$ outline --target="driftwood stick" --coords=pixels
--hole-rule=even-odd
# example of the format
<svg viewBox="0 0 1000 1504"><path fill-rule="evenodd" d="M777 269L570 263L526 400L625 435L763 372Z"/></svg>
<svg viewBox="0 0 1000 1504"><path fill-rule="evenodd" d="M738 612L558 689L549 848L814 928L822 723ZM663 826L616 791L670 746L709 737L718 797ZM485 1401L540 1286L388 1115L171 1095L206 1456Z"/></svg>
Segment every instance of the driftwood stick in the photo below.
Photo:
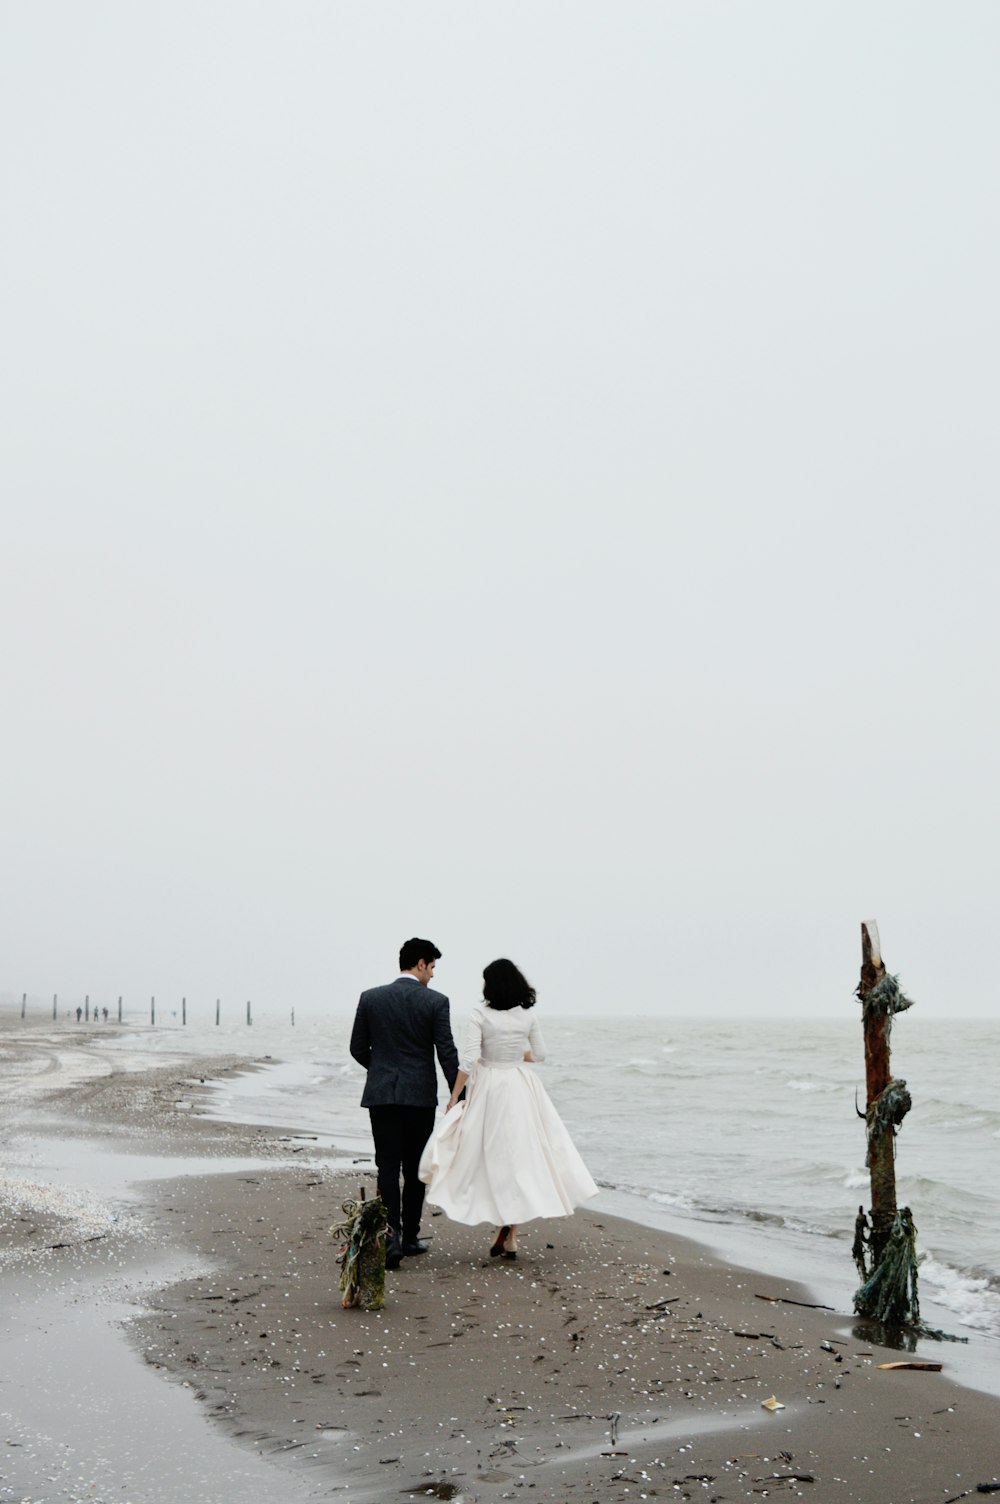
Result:
<svg viewBox="0 0 1000 1504"><path fill-rule="evenodd" d="M800 1301L790 1298L754 1293L756 1298L772 1303L784 1303L809 1309L834 1311L836 1308L825 1304Z"/></svg>

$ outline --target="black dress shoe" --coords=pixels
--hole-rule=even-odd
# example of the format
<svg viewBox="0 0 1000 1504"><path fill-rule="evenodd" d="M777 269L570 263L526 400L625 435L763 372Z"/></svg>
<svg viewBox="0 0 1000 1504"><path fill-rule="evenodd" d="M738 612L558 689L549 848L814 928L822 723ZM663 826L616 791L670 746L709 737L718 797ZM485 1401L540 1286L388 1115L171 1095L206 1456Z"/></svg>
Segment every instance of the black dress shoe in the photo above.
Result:
<svg viewBox="0 0 1000 1504"><path fill-rule="evenodd" d="M510 1233L510 1225L504 1225L499 1228L494 1242L489 1251L489 1257L496 1258L504 1254L505 1248L505 1243Z"/></svg>
<svg viewBox="0 0 1000 1504"><path fill-rule="evenodd" d="M393 1237L386 1243L386 1270L394 1270L398 1268L404 1254L404 1249L398 1237Z"/></svg>
<svg viewBox="0 0 1000 1504"><path fill-rule="evenodd" d="M428 1244L417 1239L406 1240L402 1245L402 1254L406 1256L414 1256L426 1253L428 1250Z"/></svg>

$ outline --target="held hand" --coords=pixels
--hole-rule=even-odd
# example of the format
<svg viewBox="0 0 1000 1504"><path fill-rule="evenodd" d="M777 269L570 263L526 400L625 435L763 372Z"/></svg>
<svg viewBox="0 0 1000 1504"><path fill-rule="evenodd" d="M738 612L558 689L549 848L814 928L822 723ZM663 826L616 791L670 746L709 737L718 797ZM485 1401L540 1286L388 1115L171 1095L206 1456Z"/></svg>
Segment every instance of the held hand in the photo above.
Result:
<svg viewBox="0 0 1000 1504"><path fill-rule="evenodd" d="M466 1071L459 1070L451 1092L446 1111L450 1111L452 1107L456 1104L470 1077Z"/></svg>

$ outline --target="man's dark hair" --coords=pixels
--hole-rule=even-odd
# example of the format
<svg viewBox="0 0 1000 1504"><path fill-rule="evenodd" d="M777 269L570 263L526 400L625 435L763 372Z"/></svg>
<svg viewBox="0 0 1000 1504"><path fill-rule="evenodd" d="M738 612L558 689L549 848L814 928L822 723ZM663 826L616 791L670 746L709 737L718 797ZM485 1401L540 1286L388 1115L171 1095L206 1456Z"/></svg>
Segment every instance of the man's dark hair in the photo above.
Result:
<svg viewBox="0 0 1000 1504"><path fill-rule="evenodd" d="M411 938L402 945L399 955L399 967L401 972L412 970L420 961L428 962L435 961L441 957L441 952L433 943L425 939Z"/></svg>
<svg viewBox="0 0 1000 1504"><path fill-rule="evenodd" d="M490 1008L503 1011L516 1007L530 1008L536 1004L536 992L513 962L507 959L499 959L486 966L483 974L484 998Z"/></svg>

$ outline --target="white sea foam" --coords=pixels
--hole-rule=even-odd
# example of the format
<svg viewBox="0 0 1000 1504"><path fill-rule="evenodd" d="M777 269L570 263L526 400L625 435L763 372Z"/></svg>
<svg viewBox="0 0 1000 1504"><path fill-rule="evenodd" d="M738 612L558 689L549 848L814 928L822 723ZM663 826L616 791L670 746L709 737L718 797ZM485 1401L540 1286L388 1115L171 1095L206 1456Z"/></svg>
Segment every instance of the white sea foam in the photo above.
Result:
<svg viewBox="0 0 1000 1504"><path fill-rule="evenodd" d="M920 1292L952 1311L963 1325L1000 1337L1000 1291L995 1280L986 1275L962 1271L939 1261L930 1253L920 1260Z"/></svg>

